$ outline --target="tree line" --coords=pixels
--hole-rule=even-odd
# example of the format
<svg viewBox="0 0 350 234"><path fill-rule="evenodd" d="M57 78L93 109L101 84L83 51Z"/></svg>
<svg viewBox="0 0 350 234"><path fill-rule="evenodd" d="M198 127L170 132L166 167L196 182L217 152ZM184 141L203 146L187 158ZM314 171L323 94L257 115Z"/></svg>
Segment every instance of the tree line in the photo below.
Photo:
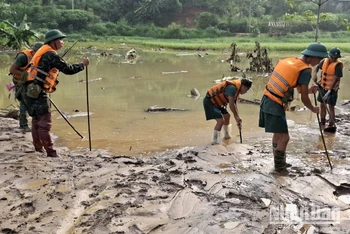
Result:
<svg viewBox="0 0 350 234"><path fill-rule="evenodd" d="M288 28L279 31L283 33L295 33L311 31L315 30L319 18L319 29L325 31L347 31L350 14L350 2L338 0L131 0L30 0L5 0L0 3L0 40L9 35L4 32L12 32L21 25L26 28L44 34L48 29L57 28L68 34L83 34L87 38L118 36L142 36L158 38L192 38L230 36L239 33L249 33L256 36L262 33L274 33L280 29L271 30L273 22L287 22Z"/></svg>

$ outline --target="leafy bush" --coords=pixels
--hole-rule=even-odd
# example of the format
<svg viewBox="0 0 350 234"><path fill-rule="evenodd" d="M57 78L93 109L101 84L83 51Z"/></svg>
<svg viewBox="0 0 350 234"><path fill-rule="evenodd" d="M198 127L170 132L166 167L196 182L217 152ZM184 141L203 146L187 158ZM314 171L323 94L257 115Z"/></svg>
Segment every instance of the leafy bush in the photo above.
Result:
<svg viewBox="0 0 350 234"><path fill-rule="evenodd" d="M228 31L232 33L247 33L249 32L248 27L248 18L244 18L232 17L234 18L229 18L226 23L224 22L222 22L218 24L218 28L221 30Z"/></svg>
<svg viewBox="0 0 350 234"><path fill-rule="evenodd" d="M60 29L65 30L69 32L75 30L82 30L86 29L88 24L91 23L96 23L100 20L92 13L87 11L81 10L60 10L60 16L57 20L58 25Z"/></svg>
<svg viewBox="0 0 350 234"><path fill-rule="evenodd" d="M218 25L219 21L218 16L212 13L208 12L203 12L199 15L198 24L198 28L201 29L205 29L209 27L214 27Z"/></svg>
<svg viewBox="0 0 350 234"><path fill-rule="evenodd" d="M134 35L133 32L133 27L129 26L129 25L125 19L121 19L123 20L119 20L116 24L116 31L114 35L128 36L132 36Z"/></svg>
<svg viewBox="0 0 350 234"><path fill-rule="evenodd" d="M175 23L171 23L164 31L163 34L163 38L169 38L167 39L174 38L183 39L185 38L185 34L183 28L179 25Z"/></svg>
<svg viewBox="0 0 350 234"><path fill-rule="evenodd" d="M87 27L87 31L93 32L94 34L101 35L106 35L110 32L109 31L106 26L106 23L98 23L94 24L89 24Z"/></svg>
<svg viewBox="0 0 350 234"><path fill-rule="evenodd" d="M159 38L162 34L163 33L161 32L165 30L161 30L163 28L157 27L153 24L149 24L145 25L143 24L139 24L135 26L134 33L135 34L138 36L151 37L155 38Z"/></svg>

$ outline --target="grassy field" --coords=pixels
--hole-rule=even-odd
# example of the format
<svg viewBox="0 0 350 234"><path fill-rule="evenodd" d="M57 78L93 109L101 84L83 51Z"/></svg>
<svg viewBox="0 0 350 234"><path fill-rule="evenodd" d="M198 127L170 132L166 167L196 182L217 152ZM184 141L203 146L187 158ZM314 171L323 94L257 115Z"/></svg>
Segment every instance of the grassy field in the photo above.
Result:
<svg viewBox="0 0 350 234"><path fill-rule="evenodd" d="M250 51L255 49L255 41L259 42L262 48L266 48L272 51L302 51L315 39L307 38L300 38L280 37L282 38L262 36L263 37L227 37L217 38L195 39L158 39L139 37L117 37L107 38L106 40L83 42L78 43L83 47L92 45L100 49L112 48L123 44L124 43L129 47L133 47L138 48L154 50L161 48L173 50L194 50L203 49L208 50L221 51L230 47L231 43L236 43L238 51ZM350 42L345 38L340 39L334 38L320 38L320 40L329 49L332 47L339 47L342 52L350 53ZM67 43L66 48L70 45Z"/></svg>

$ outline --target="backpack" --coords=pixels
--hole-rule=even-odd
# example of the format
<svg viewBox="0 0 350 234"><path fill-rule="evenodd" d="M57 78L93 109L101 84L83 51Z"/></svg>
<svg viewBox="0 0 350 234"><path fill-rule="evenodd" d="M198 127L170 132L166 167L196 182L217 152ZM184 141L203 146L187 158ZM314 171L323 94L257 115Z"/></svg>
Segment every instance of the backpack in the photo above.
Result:
<svg viewBox="0 0 350 234"><path fill-rule="evenodd" d="M20 101L21 101L22 97L22 93L25 89L27 85L27 79L28 73L27 71L23 71L22 74L17 83L16 86L15 98Z"/></svg>

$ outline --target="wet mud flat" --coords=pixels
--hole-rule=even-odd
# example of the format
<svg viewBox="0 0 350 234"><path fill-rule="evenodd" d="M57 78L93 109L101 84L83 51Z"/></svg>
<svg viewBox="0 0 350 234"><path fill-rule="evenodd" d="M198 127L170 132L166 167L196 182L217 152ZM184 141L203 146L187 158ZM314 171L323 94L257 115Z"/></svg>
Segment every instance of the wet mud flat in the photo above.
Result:
<svg viewBox="0 0 350 234"><path fill-rule="evenodd" d="M329 168L326 156L321 154L288 155L287 161L292 164L289 175L283 176L273 174L273 159L270 146L240 144L232 141L226 141L219 145L200 147L189 147L145 158L117 156L101 150L92 152L83 149L71 151L64 148L58 149L61 157L57 159L48 158L33 150L30 133L24 134L17 129L18 121L10 119L0 118L0 167L1 171L0 186L0 233L13 234L18 233L35 234L40 233L83 234L118 234L127 233L136 234L147 233L151 234L208 233L349 233L350 227L350 181L349 152L331 155L333 170Z"/></svg>

